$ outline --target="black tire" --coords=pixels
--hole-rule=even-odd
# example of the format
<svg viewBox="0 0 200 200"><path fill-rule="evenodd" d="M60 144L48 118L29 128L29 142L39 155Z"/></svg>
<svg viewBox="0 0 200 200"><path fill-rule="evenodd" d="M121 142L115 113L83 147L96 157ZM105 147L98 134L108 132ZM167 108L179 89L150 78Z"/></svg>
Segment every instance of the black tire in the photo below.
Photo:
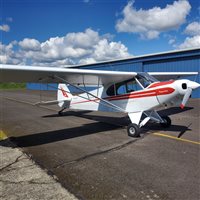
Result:
<svg viewBox="0 0 200 200"><path fill-rule="evenodd" d="M162 123L159 124L164 128L167 128L171 126L171 119L167 116L162 116L162 118L164 122Z"/></svg>
<svg viewBox="0 0 200 200"><path fill-rule="evenodd" d="M129 124L127 128L128 136L133 137L140 137L140 129L138 125L136 124L130 123L132 124Z"/></svg>

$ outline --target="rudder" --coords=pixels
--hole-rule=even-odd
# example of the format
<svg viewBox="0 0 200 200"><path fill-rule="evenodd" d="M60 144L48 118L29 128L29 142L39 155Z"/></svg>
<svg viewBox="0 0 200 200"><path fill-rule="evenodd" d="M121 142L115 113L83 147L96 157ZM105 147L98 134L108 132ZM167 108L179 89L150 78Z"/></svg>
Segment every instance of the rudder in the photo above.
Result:
<svg viewBox="0 0 200 200"><path fill-rule="evenodd" d="M58 87L57 96L58 104L59 106L65 108L63 107L68 108L69 106L73 96L70 92L68 86L65 84L59 84Z"/></svg>

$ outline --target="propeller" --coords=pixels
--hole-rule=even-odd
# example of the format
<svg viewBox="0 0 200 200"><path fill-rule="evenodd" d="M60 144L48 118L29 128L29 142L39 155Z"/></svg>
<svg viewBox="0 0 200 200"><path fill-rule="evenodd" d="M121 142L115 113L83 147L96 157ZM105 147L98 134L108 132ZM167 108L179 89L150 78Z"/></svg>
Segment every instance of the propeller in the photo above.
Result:
<svg viewBox="0 0 200 200"><path fill-rule="evenodd" d="M188 88L183 98L181 105L180 104L181 109L183 109L188 101L190 97L190 96L192 93L192 88Z"/></svg>
<svg viewBox="0 0 200 200"><path fill-rule="evenodd" d="M187 84L187 89L182 101L181 106L180 104L181 109L183 109L187 103L192 93L192 89L193 90L199 87L200 87L200 84L197 83L193 81L189 81Z"/></svg>

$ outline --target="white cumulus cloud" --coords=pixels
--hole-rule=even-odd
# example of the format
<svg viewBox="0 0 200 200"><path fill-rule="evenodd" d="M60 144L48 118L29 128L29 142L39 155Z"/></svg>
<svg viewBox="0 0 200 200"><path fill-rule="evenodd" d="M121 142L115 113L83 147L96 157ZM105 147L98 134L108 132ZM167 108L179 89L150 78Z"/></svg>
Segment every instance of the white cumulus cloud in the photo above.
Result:
<svg viewBox="0 0 200 200"><path fill-rule="evenodd" d="M100 39L99 33L89 28L85 30L85 32L72 33L68 33L65 37L65 42L66 44L71 46L75 48L77 47L86 48L90 47L96 44Z"/></svg>
<svg viewBox="0 0 200 200"><path fill-rule="evenodd" d="M199 35L200 33L200 23L198 22L193 22L189 24L186 28L184 32L189 35L195 36L193 35Z"/></svg>
<svg viewBox="0 0 200 200"><path fill-rule="evenodd" d="M0 63L5 64L22 64L24 59L24 57L23 59L19 53L14 51L13 49L14 47L17 43L16 41L12 41L14 42L9 43L11 44L5 45L0 42L0 53L1 51L0 58Z"/></svg>
<svg viewBox="0 0 200 200"><path fill-rule="evenodd" d="M73 65L75 64L92 63L114 59L118 59L123 58L131 56L130 55L126 46L119 41L118 42L112 41L113 38L108 34L100 35L99 32L95 31L89 28L83 32L69 33L62 37L53 37L43 42L39 42L38 40L34 39L26 38L16 43L17 46L14 49L12 44L9 44L8 46L1 44L6 51L1 55L3 56L0 61L2 63L12 63L15 59L16 64L21 63L29 64L33 65L50 66L58 66L63 67Z"/></svg>
<svg viewBox="0 0 200 200"><path fill-rule="evenodd" d="M186 38L182 44L178 45L179 50L180 49L193 48L200 48L200 23L198 22L193 22L186 26L184 33L190 36L186 37Z"/></svg>
<svg viewBox="0 0 200 200"><path fill-rule="evenodd" d="M0 30L5 32L9 32L10 30L10 29L9 25L5 24L1 25L0 26Z"/></svg>
<svg viewBox="0 0 200 200"><path fill-rule="evenodd" d="M23 40L19 42L19 45L22 49L32 51L39 51L40 49L40 42L38 41L39 40L26 38L24 39Z"/></svg>
<svg viewBox="0 0 200 200"><path fill-rule="evenodd" d="M106 39L101 39L94 47L94 51L89 55L91 56L81 59L80 62L81 64L85 64L98 62L108 60L123 58L130 56L130 54L128 54L128 50L126 46L120 42L108 42L108 40Z"/></svg>
<svg viewBox="0 0 200 200"><path fill-rule="evenodd" d="M197 47L195 48L199 48L200 46L200 35L198 35L191 37L187 37L183 43L178 46L179 49L193 48Z"/></svg>
<svg viewBox="0 0 200 200"><path fill-rule="evenodd" d="M171 39L167 42L171 45L175 43L177 41L173 38Z"/></svg>
<svg viewBox="0 0 200 200"><path fill-rule="evenodd" d="M186 18L189 13L191 9L191 7L188 1L186 0L180 0L178 1L174 1L174 3L170 5L168 5L164 8L156 7L146 10L141 9L137 10L134 6L133 7L134 1L130 1L125 7L123 10L123 18L118 20L116 24L116 28L118 32L124 32L135 33L140 34L141 38L149 39L153 39L158 37L161 32L173 30L178 28L185 22Z"/></svg>

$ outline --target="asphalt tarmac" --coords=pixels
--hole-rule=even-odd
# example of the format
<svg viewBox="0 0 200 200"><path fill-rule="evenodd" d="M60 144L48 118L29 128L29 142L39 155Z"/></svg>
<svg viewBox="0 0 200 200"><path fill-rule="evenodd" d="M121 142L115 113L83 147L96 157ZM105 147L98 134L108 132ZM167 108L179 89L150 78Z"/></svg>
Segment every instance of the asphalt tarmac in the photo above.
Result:
<svg viewBox="0 0 200 200"><path fill-rule="evenodd" d="M140 138L131 138L127 136L126 126L129 122L128 118L122 114L81 111L67 111L62 117L57 115L59 108L54 106L44 107L33 106L34 103L41 100L50 100L55 99L56 95L52 92L21 91L17 90L13 91L0 91L0 110L1 114L0 127L13 143L14 143L50 174L57 176L59 182L79 199L90 200L117 199L143 200L148 199L161 200L199 200L200 196L200 130L199 124L200 110L200 99L190 99L189 103L185 109L175 108L171 108L164 111L171 117L173 125L168 129L163 130L160 126L151 123L142 129L142 133Z"/></svg>

